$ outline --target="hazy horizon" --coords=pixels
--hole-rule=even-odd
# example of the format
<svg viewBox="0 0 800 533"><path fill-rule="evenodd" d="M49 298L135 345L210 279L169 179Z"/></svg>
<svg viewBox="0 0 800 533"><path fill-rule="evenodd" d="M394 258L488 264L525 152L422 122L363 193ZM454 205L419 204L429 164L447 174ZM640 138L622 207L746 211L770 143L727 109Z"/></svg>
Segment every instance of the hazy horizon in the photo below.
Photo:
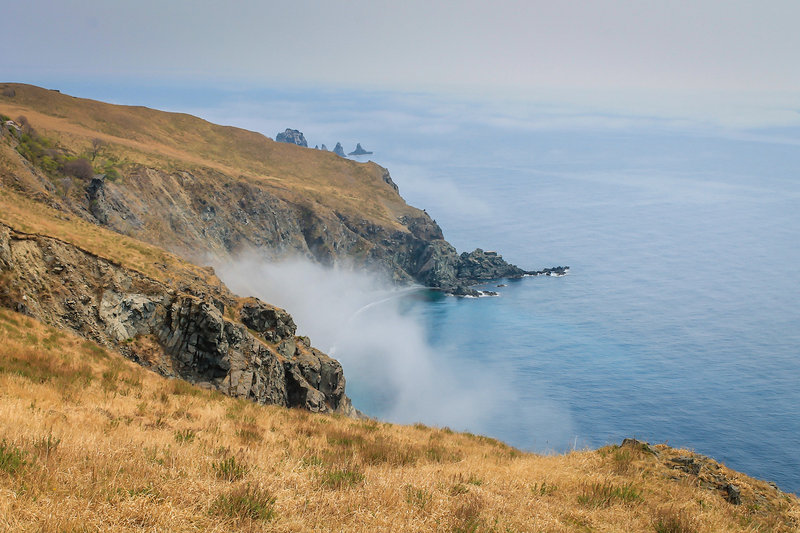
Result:
<svg viewBox="0 0 800 533"><path fill-rule="evenodd" d="M125 87L167 97L175 91L225 93L231 101L260 92L315 92L336 101L340 93L418 95L438 99L434 114L454 101L491 103L500 120L514 120L528 108L540 108L580 116L630 116L740 128L800 126L800 70L793 68L800 54L800 34L793 23L800 18L800 4L784 0L762 5L749 2L673 2L668 5L618 0L594 3L533 1L405 3L353 1L343 4L238 1L223 5L207 2L107 2L92 0L75 5L51 1L2 2L5 41L14 44L14 53L0 56L0 76L3 80L38 84L96 98L120 93ZM128 102L149 105L129 97Z"/></svg>

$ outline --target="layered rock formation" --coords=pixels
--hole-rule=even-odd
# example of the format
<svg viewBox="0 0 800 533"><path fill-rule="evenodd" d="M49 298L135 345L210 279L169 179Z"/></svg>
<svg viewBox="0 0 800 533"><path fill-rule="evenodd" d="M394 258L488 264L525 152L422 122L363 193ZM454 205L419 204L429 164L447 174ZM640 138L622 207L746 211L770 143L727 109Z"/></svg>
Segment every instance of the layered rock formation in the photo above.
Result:
<svg viewBox="0 0 800 533"><path fill-rule="evenodd" d="M310 346L307 339L295 336L295 323L285 311L254 299L237 299L220 285L209 285L201 279L184 280L184 286L171 286L54 238L24 233L0 223L0 305L12 308L54 326L69 329L100 344L113 348L129 358L166 376L178 378L237 397L290 407L300 407L317 412L337 412L352 416L356 413L345 393L345 381L340 363Z"/></svg>

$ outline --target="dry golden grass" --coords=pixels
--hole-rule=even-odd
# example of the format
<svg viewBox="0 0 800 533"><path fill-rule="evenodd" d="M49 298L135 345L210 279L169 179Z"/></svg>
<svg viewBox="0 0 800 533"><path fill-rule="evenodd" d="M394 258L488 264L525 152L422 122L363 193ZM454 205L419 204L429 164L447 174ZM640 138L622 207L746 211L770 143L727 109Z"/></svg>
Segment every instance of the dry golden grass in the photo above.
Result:
<svg viewBox="0 0 800 533"><path fill-rule="evenodd" d="M92 343L42 325L21 315L0 309L0 531L628 531L685 532L749 531L796 531L800 521L800 502L762 483L722 468L742 488L743 506L732 506L718 492L702 489L687 481L669 480L674 473L652 455L632 449L609 448L551 456L524 454L488 438L420 426L403 426L318 415L240 401L157 376Z"/></svg>

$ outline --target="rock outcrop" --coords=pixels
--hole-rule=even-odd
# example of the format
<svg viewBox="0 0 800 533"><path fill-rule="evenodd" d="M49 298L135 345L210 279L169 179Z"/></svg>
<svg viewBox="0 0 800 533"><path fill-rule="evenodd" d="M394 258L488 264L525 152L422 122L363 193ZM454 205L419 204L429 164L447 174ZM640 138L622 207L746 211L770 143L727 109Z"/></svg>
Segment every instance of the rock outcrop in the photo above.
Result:
<svg viewBox="0 0 800 533"><path fill-rule="evenodd" d="M345 393L345 381L340 363L310 346L306 338L295 336L295 325L289 313L253 298L243 300L235 297L222 287L209 285L199 278L181 287L168 285L54 238L23 233L0 223L0 305L17 310L48 324L69 329L100 344L113 348L129 358L166 376L178 378L237 397L289 407L300 407L317 412L337 412L352 416L356 413Z"/></svg>
<svg viewBox="0 0 800 533"><path fill-rule="evenodd" d="M636 453L646 454L663 463L672 473L668 477L675 481L694 485L718 494L729 503L735 505L742 505L741 489L735 482L726 475L718 462L706 456L697 453L683 454L664 444L652 446L647 443L626 437L620 447L632 450ZM754 494L756 499L766 500L764 495Z"/></svg>
<svg viewBox="0 0 800 533"><path fill-rule="evenodd" d="M303 133L298 130L291 129L287 128L285 131L276 135L276 141L284 143L293 144L304 147L309 147Z"/></svg>
<svg viewBox="0 0 800 533"><path fill-rule="evenodd" d="M346 155L342 146L338 141L334 148L333 153L341 157L346 157Z"/></svg>
<svg viewBox="0 0 800 533"><path fill-rule="evenodd" d="M361 143L357 143L357 145L354 151L352 151L347 155L352 156L369 155L374 153L370 151L366 151L360 144Z"/></svg>

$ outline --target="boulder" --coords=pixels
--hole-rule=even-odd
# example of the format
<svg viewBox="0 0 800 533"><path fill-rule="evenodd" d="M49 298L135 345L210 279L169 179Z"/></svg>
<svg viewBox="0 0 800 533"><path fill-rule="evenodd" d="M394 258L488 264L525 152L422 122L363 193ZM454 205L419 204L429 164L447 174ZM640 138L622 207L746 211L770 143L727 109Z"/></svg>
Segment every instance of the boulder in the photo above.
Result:
<svg viewBox="0 0 800 533"><path fill-rule="evenodd" d="M240 312L240 320L244 325L260 334L267 340L271 342L278 342L284 339L292 338L296 331L296 326L291 316L285 311L261 302L256 299L252 300L244 304Z"/></svg>

